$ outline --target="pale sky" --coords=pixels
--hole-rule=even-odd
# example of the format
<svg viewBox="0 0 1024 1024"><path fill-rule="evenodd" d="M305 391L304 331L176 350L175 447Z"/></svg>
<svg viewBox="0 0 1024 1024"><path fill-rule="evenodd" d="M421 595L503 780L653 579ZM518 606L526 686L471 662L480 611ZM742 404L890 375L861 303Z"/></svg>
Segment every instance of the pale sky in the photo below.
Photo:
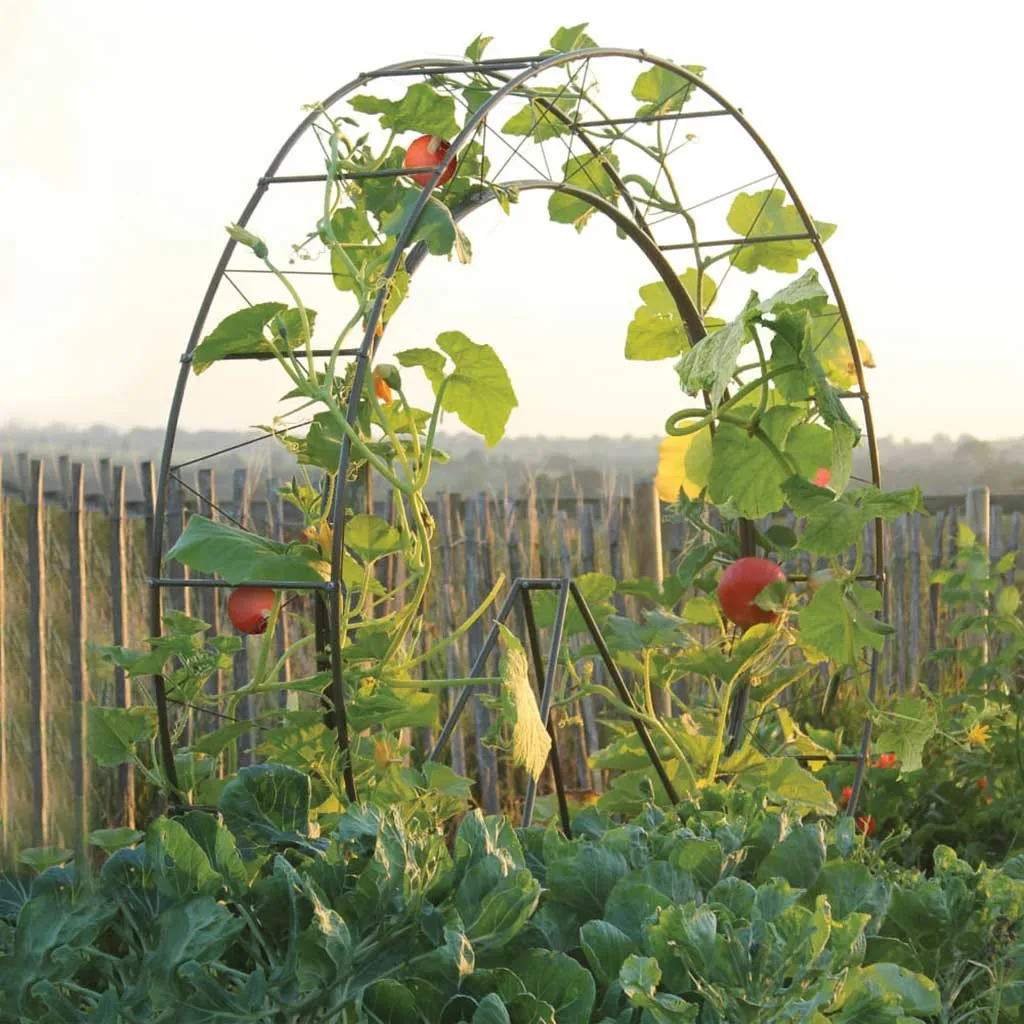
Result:
<svg viewBox="0 0 1024 1024"><path fill-rule="evenodd" d="M1001 0L939 5L895 0L612 4L606 1L522 0L516 5L415 4L271 3L260 0L100 0L9 0L0 6L0 290L5 322L0 348L0 422L160 426L165 419L181 352L225 235L272 155L304 114L301 109L365 70L406 58L458 56L478 31L496 36L487 56L538 53L558 26L586 21L600 45L644 48L666 58L707 67L705 79L745 112L778 155L814 216L840 225L828 248L859 334L875 353L869 384L879 434L924 440L936 433L994 438L1024 434L1020 382L1020 160L1020 5ZM472 268L441 264L423 273L388 335L389 351L429 343L439 330L458 329L499 349L521 400L508 428L515 435L656 435L668 414L684 404L670 363L628 364L621 353L640 285L654 277L605 227L577 238L571 228L546 223L542 201L530 200L508 220L485 213L465 224L475 248ZM231 364L208 371L189 392L182 426L231 428L269 421L282 388L276 367ZM707 142L702 153L723 191L743 183L746 168L731 149ZM615 74L603 97L628 106L629 78L616 98ZM299 240L316 213L293 222L288 240Z"/></svg>

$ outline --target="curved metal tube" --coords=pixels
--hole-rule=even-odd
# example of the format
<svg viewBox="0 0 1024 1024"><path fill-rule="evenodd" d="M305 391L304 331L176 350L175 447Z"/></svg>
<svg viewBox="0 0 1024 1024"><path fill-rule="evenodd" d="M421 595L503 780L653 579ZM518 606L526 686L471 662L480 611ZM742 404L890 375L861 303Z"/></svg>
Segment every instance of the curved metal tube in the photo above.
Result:
<svg viewBox="0 0 1024 1024"><path fill-rule="evenodd" d="M505 81L468 119L448 151L455 155L467 144L495 104L543 72L573 61L619 57L659 67L685 80L713 100L743 128L773 168L799 214L829 282L847 334L864 414L873 483L880 485L880 471L874 426L864 380L862 361L846 303L815 226L779 161L740 111L691 71L641 50L598 47L539 58L509 80L499 73L502 62L468 64L464 61L419 60L390 65L359 76L330 95L320 106L326 110L355 89L379 78L398 73L440 74L445 70L476 71ZM693 342L705 337L702 319L652 236L649 228L614 168L602 161L603 168L619 190L633 220L602 198L564 183L534 182L520 183L521 188L550 188L580 197L613 219L646 254L670 290ZM343 511L350 447L347 437L342 442L332 519L337 524L333 535L331 589L332 696L335 706L348 795L355 798L348 747L340 650L340 599L344 592L341 571L345 526ZM431 194L444 170L439 167L420 195L396 243L360 346L347 417L353 423L368 365L376 349L376 329L381 316L386 286L398 269ZM162 560L163 526L171 454L191 364L183 360L169 414L154 511L154 531L150 548L150 577L158 577ZM290 135L267 168L236 223L246 226L281 163L317 118L320 110L312 110ZM161 753L169 785L177 798L178 793L163 678L153 678L160 726ZM184 356L190 355L200 339L205 320L236 243L227 241L195 320ZM600 148L586 131L551 103L544 106L600 159ZM150 585L150 634L159 635L161 622L160 589ZM855 808L870 738L870 721L865 724L862 752L850 808ZM875 566L884 564L884 538L880 521L875 524ZM877 688L878 656L872 658L870 691L873 697ZM481 197L472 197L459 217L482 205ZM422 258L422 249L413 249L408 258L415 267ZM875 583L884 592L884 573L881 569Z"/></svg>

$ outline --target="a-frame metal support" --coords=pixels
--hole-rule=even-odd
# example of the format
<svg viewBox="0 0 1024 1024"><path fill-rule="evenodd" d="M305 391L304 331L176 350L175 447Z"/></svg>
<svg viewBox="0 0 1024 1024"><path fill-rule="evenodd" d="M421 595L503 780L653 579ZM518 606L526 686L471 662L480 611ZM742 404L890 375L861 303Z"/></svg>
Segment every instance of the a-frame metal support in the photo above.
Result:
<svg viewBox="0 0 1024 1024"><path fill-rule="evenodd" d="M638 736L671 802L677 804L679 798L660 756L643 721L590 608L572 577L535 579L516 578L513 583L470 670L469 678L482 676L485 665L497 643L499 632L518 600L522 605L529 649L537 683L540 688L539 707L541 717L552 741L550 754L562 830L567 837L572 836L563 777L551 720L551 708L558 662L563 642L565 621L571 599L579 611L621 701L634 712L631 719ZM557 591L558 599L546 665L543 660L531 595L535 591ZM464 687L426 760L433 761L440 757L476 687L469 685ZM536 796L536 782L529 778L524 801L522 825L531 825Z"/></svg>

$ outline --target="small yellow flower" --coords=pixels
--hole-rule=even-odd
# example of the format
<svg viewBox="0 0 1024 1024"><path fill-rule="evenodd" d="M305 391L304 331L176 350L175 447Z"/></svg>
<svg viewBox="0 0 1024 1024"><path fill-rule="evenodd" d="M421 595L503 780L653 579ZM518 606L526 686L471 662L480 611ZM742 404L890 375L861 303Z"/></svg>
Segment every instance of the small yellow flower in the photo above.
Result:
<svg viewBox="0 0 1024 1024"><path fill-rule="evenodd" d="M974 724L967 734L966 741L969 746L986 747L988 743L989 739L990 726L979 722Z"/></svg>
<svg viewBox="0 0 1024 1024"><path fill-rule="evenodd" d="M332 550L333 531L326 519L308 527L303 532L303 539L310 543L318 544L322 552L327 553Z"/></svg>

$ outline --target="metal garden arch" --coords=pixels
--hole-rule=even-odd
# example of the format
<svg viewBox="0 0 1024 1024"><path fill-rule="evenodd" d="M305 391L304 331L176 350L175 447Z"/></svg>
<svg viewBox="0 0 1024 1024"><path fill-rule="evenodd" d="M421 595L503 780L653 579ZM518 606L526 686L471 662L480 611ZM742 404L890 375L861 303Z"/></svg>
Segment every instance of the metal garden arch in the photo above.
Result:
<svg viewBox="0 0 1024 1024"><path fill-rule="evenodd" d="M437 76L479 75L495 86L478 108L469 111L461 132L451 142L449 155L457 155L481 131L490 131L486 117L505 97L526 95L546 116L561 122L567 134L602 162L600 167L614 186L616 202L577 183L542 176L503 183L522 191L549 190L581 200L606 217L641 251L667 287L692 344L707 336L703 319L666 254L672 250L751 245L800 239L811 244L823 269L848 340L857 387L851 397L861 405L873 484L880 485L878 450L860 351L845 301L816 226L777 158L741 112L691 70L638 49L594 47L522 58L466 60L418 60L389 65L360 75L330 95L320 106L327 111L357 89L376 81L405 77L429 82ZM612 126L712 117L728 118L754 143L799 215L803 230L795 234L756 235L749 232L743 237L660 246L645 211L613 165L602 158L599 131ZM616 59L671 73L712 104L709 109L630 117L580 120L579 111L567 112L549 92L533 91L529 83L547 71L567 65ZM168 579L161 574L168 486L174 472L173 453L182 405L190 373L192 355L203 334L209 312L222 283L229 278L229 264L237 243L232 237L226 244L201 302L183 355L170 408L155 497L154 531L149 568L149 624L152 636L160 635L162 622L162 590L172 586L228 586L224 581ZM345 545L345 500L350 447L347 436L343 440L332 514L334 529L330 580L297 584L294 589L314 589L327 606L327 636L320 639L330 653L331 688L348 796L356 797L349 756L339 621L340 603L343 597L342 558ZM280 175L281 165L305 133L311 131L320 111L312 110L288 137L261 177L236 222L244 229L271 187L327 180L327 174ZM444 170L444 166L413 169L430 174L397 239L383 279L389 283L403 263L411 274L427 255L423 242L412 245L417 224ZM355 377L346 414L350 425L355 422L359 396L377 348L385 295L382 287L372 307L360 347L337 353L356 359ZM154 677L161 757L174 803L179 795L164 678ZM885 596L884 537L881 521L876 521L873 537L875 571L868 576ZM483 190L469 196L451 212L456 221L487 204L494 194ZM870 720L864 727L850 812L855 808L863 777L870 736ZM879 655L871 657L869 693L873 700L878 684ZM395 176L406 171L384 170L337 175L342 178ZM746 553L754 554L752 530L740 530ZM561 588L563 612L572 581L565 580ZM265 352L232 357L264 359ZM451 726L450 721L431 757L436 754ZM331 356L332 350L315 350L315 356Z"/></svg>

